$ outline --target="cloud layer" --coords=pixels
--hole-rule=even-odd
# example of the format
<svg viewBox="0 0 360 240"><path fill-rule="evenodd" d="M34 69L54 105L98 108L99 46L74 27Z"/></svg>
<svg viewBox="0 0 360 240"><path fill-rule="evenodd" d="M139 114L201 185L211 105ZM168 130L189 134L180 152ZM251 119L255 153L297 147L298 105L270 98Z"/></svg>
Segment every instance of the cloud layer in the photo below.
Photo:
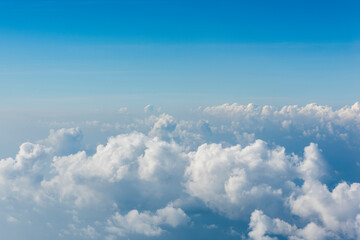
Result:
<svg viewBox="0 0 360 240"><path fill-rule="evenodd" d="M111 124L87 120L84 131L78 127L53 129L47 138L33 143L22 143L16 156L0 160L0 209L3 213L3 226L0 230L15 239L25 239L28 233L39 239L128 239L144 239L150 237L169 239L181 239L186 235L177 231L188 232L194 236L200 233L210 239L222 238L275 239L281 237L292 239L360 239L360 184L356 181L359 170L360 122L360 104L356 104L335 110L327 106L310 104L303 107L295 106L282 107L229 104L199 109L184 120L162 113L151 115L153 106L147 106L143 118L134 118L132 122ZM91 149L84 142L87 127L98 128L100 132L117 132L108 136L107 141ZM22 229L23 234L17 232Z"/></svg>

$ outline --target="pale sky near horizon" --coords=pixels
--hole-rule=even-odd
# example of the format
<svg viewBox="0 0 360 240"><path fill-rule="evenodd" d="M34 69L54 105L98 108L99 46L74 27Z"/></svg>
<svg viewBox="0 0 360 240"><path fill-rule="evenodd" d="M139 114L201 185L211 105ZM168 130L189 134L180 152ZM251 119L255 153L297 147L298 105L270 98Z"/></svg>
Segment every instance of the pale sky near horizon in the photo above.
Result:
<svg viewBox="0 0 360 240"><path fill-rule="evenodd" d="M314 102L336 106L351 104L359 100L357 91L360 87L360 33L358 9L359 3L355 1L340 2L336 1L221 1L168 1L4 1L0 2L0 80L1 108L35 108L39 109L66 108L69 104L79 110L85 107L81 102L88 101L100 108L113 107L114 99L124 105L139 107L150 103L169 108L173 105L186 107L230 102L269 104L303 104Z"/></svg>

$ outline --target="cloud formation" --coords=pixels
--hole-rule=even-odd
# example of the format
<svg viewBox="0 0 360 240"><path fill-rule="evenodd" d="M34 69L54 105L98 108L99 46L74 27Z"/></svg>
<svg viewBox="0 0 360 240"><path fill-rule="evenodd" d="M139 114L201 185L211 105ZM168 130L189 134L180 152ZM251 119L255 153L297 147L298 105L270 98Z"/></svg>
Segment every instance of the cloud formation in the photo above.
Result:
<svg viewBox="0 0 360 240"><path fill-rule="evenodd" d="M129 211L126 215L122 215L117 212L107 221L108 226L106 228L108 232L113 233L120 236L125 236L132 233L142 234L146 236L159 236L164 230L160 227L163 225L168 225L172 227L176 227L184 224L188 221L188 217L181 208L175 208L170 205L164 208L158 209L155 213L147 212L148 211L139 213L137 210L133 210Z"/></svg>
<svg viewBox="0 0 360 240"><path fill-rule="evenodd" d="M34 143L28 142L21 144L15 157L0 159L0 208L4 214L2 232L9 232L7 225L24 229L47 228L42 230L46 236L56 239L120 239L124 238L141 239L150 237L180 239L185 237L177 232L177 228L185 228L186 232L203 231L202 234L213 232L217 234L209 234L209 239L219 237L224 238L274 239L280 237L294 239L360 239L360 182L341 179L357 170L356 146L360 143L359 132L360 114L359 103L333 111L331 107L310 104L303 107L286 106L278 110L270 106L228 104L206 108L191 120L182 120L165 113L147 116L143 119L135 119L129 126L119 127L124 132L109 136L106 142L97 145L96 149L90 150L84 148L85 133L77 127L52 130L47 138ZM91 128L102 127L104 123L98 122ZM25 233L12 239L24 239ZM44 238L39 232L37 238Z"/></svg>
<svg viewBox="0 0 360 240"><path fill-rule="evenodd" d="M281 208L283 195L291 191L292 186L290 181L296 177L297 172L295 166L297 158L293 156L289 156L285 154L285 149L280 147L273 149L269 149L266 143L261 140L256 140L255 142L243 148L239 145L224 148L219 144L205 144L200 146L196 152L189 153L190 163L186 170L186 188L190 195L200 198L211 208L230 217L235 218L245 213L249 214L249 210L257 206L262 206L267 204L273 208L276 205Z"/></svg>

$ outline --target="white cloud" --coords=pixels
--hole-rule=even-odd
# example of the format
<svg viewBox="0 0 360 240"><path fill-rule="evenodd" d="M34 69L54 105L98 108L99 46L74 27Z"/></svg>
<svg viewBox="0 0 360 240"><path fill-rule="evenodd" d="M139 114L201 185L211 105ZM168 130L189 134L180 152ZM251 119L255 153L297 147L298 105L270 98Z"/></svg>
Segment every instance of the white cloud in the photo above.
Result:
<svg viewBox="0 0 360 240"><path fill-rule="evenodd" d="M218 227L218 226L214 224L209 224L211 225L204 225L204 228L211 229L217 229Z"/></svg>
<svg viewBox="0 0 360 240"><path fill-rule="evenodd" d="M262 211L256 210L251 214L250 224L249 222L249 227L251 230L248 235L252 239L256 240L260 240L275 239L268 236L265 235L267 234L275 234L288 236L293 234L293 233L297 228L279 219L272 219L265 215L264 215Z"/></svg>
<svg viewBox="0 0 360 240"><path fill-rule="evenodd" d="M217 106L207 107L202 110L203 115L214 119L213 122L221 122L228 133L235 129L239 129L249 132L255 132L260 134L267 130L273 129L272 133L280 139L281 136L287 137L291 137L314 138L312 141L319 140L323 141L327 138L340 139L347 142L350 141L358 147L360 146L359 142L360 136L359 132L360 128L360 103L357 102L351 106L346 106L335 110L331 107L325 105L309 104L305 106L291 105L287 105L280 108L268 105L260 106L254 104L242 105L236 103L232 104L225 104ZM357 129L355 132L351 130Z"/></svg>
<svg viewBox="0 0 360 240"><path fill-rule="evenodd" d="M132 210L125 215L122 215L117 212L108 220L107 225L107 231L114 234L121 236L125 236L131 234L142 234L148 236L156 236L160 235L164 231L161 227L167 225L172 227L176 227L187 223L189 219L182 209L178 208L175 208L170 205L166 207L158 210L154 213L146 211L144 212L139 212L136 210Z"/></svg>
<svg viewBox="0 0 360 240"><path fill-rule="evenodd" d="M261 211L255 210L251 215L251 219L249 225L250 230L249 235L250 239L257 240L276 240L276 237L270 237L270 235L278 235L284 236L291 240L319 240L326 239L326 237L333 236L324 229L316 224L312 222L306 225L303 229L299 229L295 226L288 223L277 218L273 219L267 216Z"/></svg>
<svg viewBox="0 0 360 240"><path fill-rule="evenodd" d="M197 151L189 153L190 163L186 170L186 188L188 193L203 200L209 207L222 213L230 217L238 217L243 213L250 213L255 206L270 205L274 208L274 204L282 204L282 200L285 194L293 187L290 181L297 176L297 170L293 166L297 158L294 156L289 156L285 154L285 149L280 147L270 150L264 141L258 140L243 149L240 145L225 148L218 144L205 144L199 147Z"/></svg>
<svg viewBox="0 0 360 240"><path fill-rule="evenodd" d="M7 222L12 223L18 223L19 221L19 220L12 216L8 216L6 219Z"/></svg>
<svg viewBox="0 0 360 240"><path fill-rule="evenodd" d="M313 180L311 181L306 181L302 187L302 193L291 198L289 202L292 213L306 219L317 219L325 230L341 238L354 239L360 239L360 183L354 183L350 185L344 182L340 183L331 191L329 191L326 185L322 184L319 181Z"/></svg>
<svg viewBox="0 0 360 240"><path fill-rule="evenodd" d="M52 148L56 155L66 155L70 154L75 153L81 149L81 141L83 137L83 135L79 128L78 127L76 128L63 128L56 130L50 130L50 133L48 137L45 141L41 141L40 143L46 145L47 145Z"/></svg>
<svg viewBox="0 0 360 240"><path fill-rule="evenodd" d="M84 133L78 128L52 130L46 139L35 143L22 143L16 156L0 160L0 209L4 214L4 224L14 223L10 216L22 216L20 223L31 222L40 226L48 225L47 230L70 239L97 239L127 237L131 235L158 236L181 225L194 231L200 230L220 234L233 234L240 238L246 235L247 229L239 227L233 228L237 223L249 224L249 237L253 239L271 239L280 236L290 239L360 239L360 184L355 181L342 182L341 177L356 171L358 159L350 150L360 143L359 103L333 111L330 107L312 104L304 106L286 106L280 109L271 106L241 105L234 104L207 108L193 119L181 120L167 114L151 115L144 119L136 119L127 125L116 128L116 123L109 123L109 132L115 135L100 141L96 148L84 150ZM83 123L90 126L92 130L105 127L103 122ZM347 148L337 149L339 138ZM352 158L356 158L353 167L342 167L352 162ZM199 216L190 224L184 224L191 220L189 216ZM54 216L50 220L40 216ZM116 136L114 129L122 133ZM164 208L169 202L174 203Z"/></svg>
<svg viewBox="0 0 360 240"><path fill-rule="evenodd" d="M308 224L303 228L299 228L295 225L291 225L279 219L272 219L265 215L261 211L257 210L253 212L251 217L249 237L253 239L272 239L268 235L282 235L292 239L329 239L360 239L360 233L359 229L360 223L360 183L354 183L350 185L344 182L339 183L331 192L326 185L321 183L319 179L324 173L324 163L315 144L311 144L310 146L306 147L304 152L305 158L299 165L299 171L304 181L300 189L292 192L285 202L290 209L291 214L297 215L302 221ZM282 227L279 227L280 222ZM285 229L286 231L280 230Z"/></svg>
<svg viewBox="0 0 360 240"><path fill-rule="evenodd" d="M151 138L139 133L134 133L130 134L124 134L109 138L107 145L99 145L95 154L89 157L83 150L73 155L58 157L54 157L52 165L56 173L54 177L48 180L43 180L42 185L47 191L59 196L59 200L74 200L78 206L89 204L93 201L100 201L101 197L95 187L91 186L90 182L103 181L108 184L112 184L123 181L132 182L140 186L142 181L150 181L153 186L147 188L161 195L170 193L179 194L173 191L181 191L181 181L186 161L186 154L182 152L182 148L173 142L170 143L162 141L157 138Z"/></svg>
<svg viewBox="0 0 360 240"><path fill-rule="evenodd" d="M149 131L149 135L153 136L157 136L161 138L162 139L168 140L171 138L171 134L176 128L176 123L173 117L167 114L161 114L156 120L150 132Z"/></svg>
<svg viewBox="0 0 360 240"><path fill-rule="evenodd" d="M154 180L164 181L168 181L172 178L177 178L176 181L181 181L182 176L184 172L184 168L186 163L186 156L183 150L180 146L173 142L169 143L162 141L160 141L156 138L151 140L146 143L146 149L143 155L139 156L138 159L139 166L138 173L140 178L151 181Z"/></svg>
<svg viewBox="0 0 360 240"><path fill-rule="evenodd" d="M127 107L120 107L118 110L119 113L126 113L128 111Z"/></svg>
<svg viewBox="0 0 360 240"><path fill-rule="evenodd" d="M308 104L305 106L301 107L297 105L290 105L284 106L280 109L273 106L266 105L262 107L251 103L247 105L240 105L236 103L232 104L225 104L217 106L207 107L203 111L208 114L222 116L243 116L247 118L253 117L257 117L258 119L265 118L271 118L275 119L278 118L303 119L311 120L312 119L318 119L322 121L327 121L331 120L337 124L344 124L348 122L355 122L360 123L360 103L356 102L351 106L345 106L337 110L333 110L332 107L324 105L318 105L314 103Z"/></svg>
<svg viewBox="0 0 360 240"><path fill-rule="evenodd" d="M1 199L16 198L31 198L36 201L41 201L41 198L39 194L40 188L39 190L40 183L44 175L47 174L49 166L49 161L51 149L41 145L27 142L22 144L19 149L19 151L15 158L9 158L0 160L0 193Z"/></svg>
<svg viewBox="0 0 360 240"><path fill-rule="evenodd" d="M235 103L231 105L229 104L224 104L219 106L207 107L203 110L206 113L217 115L227 114L228 115L242 115L248 117L261 115L262 114L262 108L251 103L247 105L240 105L236 103ZM264 109L264 114L268 114L269 110L273 110L267 106L266 105L263 109Z"/></svg>
<svg viewBox="0 0 360 240"><path fill-rule="evenodd" d="M304 181L305 180L309 180L318 179L324 175L325 175L326 171L326 166L323 160L319 150L317 144L312 143L304 149L304 161L300 163L299 170L303 176Z"/></svg>

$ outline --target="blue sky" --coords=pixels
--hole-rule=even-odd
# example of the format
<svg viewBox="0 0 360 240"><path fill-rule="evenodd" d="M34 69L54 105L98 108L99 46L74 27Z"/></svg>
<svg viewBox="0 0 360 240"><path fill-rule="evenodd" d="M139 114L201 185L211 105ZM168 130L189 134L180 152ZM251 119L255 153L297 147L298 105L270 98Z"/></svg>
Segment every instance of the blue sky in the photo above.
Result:
<svg viewBox="0 0 360 240"><path fill-rule="evenodd" d="M4 100L2 106L10 104L15 107L31 105L47 109L50 105L62 107L58 102L73 97L73 105L81 109L81 99L89 99L100 107L109 106L113 99L128 105L139 107L149 103L161 104L169 108L171 104L179 106L218 104L225 102L247 102L280 104L284 102L304 104L311 102L325 103L334 105L350 104L358 100L360 48L359 43L360 31L357 1L146 1L0 1L0 92Z"/></svg>
<svg viewBox="0 0 360 240"><path fill-rule="evenodd" d="M88 1L84 0L66 1L47 1L1 1L1 19L3 23L1 27L4 34L33 37L54 38L71 41L88 39L87 42L146 43L259 43L296 42L309 43L320 42L332 43L341 42L350 42L358 40L359 32L357 9L358 5L357 1L270 1L127 1Z"/></svg>

